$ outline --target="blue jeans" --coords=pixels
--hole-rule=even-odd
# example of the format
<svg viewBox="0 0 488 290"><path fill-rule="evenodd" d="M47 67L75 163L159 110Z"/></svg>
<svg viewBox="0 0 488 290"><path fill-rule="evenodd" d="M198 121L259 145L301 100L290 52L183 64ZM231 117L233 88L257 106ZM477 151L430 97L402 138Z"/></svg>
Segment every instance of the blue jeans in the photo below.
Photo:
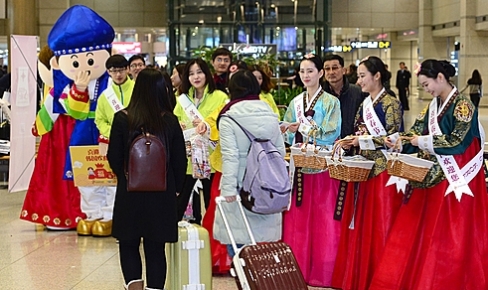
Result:
<svg viewBox="0 0 488 290"><path fill-rule="evenodd" d="M232 260L233 256L234 258L235 253L232 245L230 244L226 244L228 253ZM240 248L244 246L244 244L237 244L237 248Z"/></svg>

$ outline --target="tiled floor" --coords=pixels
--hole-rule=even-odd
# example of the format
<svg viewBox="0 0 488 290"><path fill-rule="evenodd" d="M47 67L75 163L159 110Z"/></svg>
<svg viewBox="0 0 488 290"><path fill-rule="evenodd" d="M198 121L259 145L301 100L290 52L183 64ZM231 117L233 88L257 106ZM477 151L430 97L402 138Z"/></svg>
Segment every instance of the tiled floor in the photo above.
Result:
<svg viewBox="0 0 488 290"><path fill-rule="evenodd" d="M123 281L119 266L117 244L113 238L78 237L74 231L64 232L55 232L38 229L33 224L23 221L18 218L25 193L9 193L5 190L0 190L0 290L18 290L27 289L46 290L71 289L84 290L88 289L115 290L123 290ZM413 98L410 111L405 114L405 127L410 128L418 112L429 102ZM228 277L213 277L214 289L229 290L237 289L232 278ZM487 129L488 127L488 109L484 108L480 110L480 119Z"/></svg>

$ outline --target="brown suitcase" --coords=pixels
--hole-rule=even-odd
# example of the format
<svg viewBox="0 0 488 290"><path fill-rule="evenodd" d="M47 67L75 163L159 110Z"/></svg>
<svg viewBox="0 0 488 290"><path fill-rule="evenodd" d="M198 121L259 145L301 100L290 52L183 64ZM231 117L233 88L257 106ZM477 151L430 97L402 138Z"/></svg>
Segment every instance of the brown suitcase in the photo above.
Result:
<svg viewBox="0 0 488 290"><path fill-rule="evenodd" d="M233 258L233 267L230 274L235 277L239 289L244 290L307 290L308 288L292 251L286 243L280 242L273 242L258 244L256 243L240 201L239 195L238 200L240 211L248 232L251 238L251 244L238 249L223 209L221 203L226 201L223 197L216 197L217 204L236 254Z"/></svg>

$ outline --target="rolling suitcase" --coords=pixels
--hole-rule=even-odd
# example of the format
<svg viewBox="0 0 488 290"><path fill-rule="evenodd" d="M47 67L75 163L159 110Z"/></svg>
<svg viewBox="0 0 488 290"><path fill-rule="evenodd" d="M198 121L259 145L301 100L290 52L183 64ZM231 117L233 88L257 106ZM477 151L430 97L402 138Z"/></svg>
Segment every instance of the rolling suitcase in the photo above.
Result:
<svg viewBox="0 0 488 290"><path fill-rule="evenodd" d="M290 248L286 243L280 242L273 242L257 244L252 233L239 197L237 196L238 207L243 219L248 233L251 239L251 244L238 249L221 203L226 202L224 197L217 197L216 201L234 250L236 254L233 258L233 267L230 272L237 280L238 288L242 290L307 290L308 288L294 256Z"/></svg>
<svg viewBox="0 0 488 290"><path fill-rule="evenodd" d="M208 231L204 228L198 225L189 223L181 220L178 224L178 242L166 245L167 261L167 278L166 289L171 290L212 290L212 267L209 237Z"/></svg>

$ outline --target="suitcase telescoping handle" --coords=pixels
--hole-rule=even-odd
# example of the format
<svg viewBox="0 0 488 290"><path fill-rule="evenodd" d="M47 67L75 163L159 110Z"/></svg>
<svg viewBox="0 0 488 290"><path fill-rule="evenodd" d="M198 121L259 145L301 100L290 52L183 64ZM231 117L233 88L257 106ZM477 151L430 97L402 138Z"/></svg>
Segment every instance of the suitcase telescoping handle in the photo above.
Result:
<svg viewBox="0 0 488 290"><path fill-rule="evenodd" d="M226 215L222 206L222 203L226 203L225 197L221 196L219 196L215 199L217 204L223 220L228 234L232 244L235 254L238 250L236 242L227 219ZM245 225L246 229L251 240L251 245L256 245L256 242L251 230L250 226L241 203L241 199L239 195L236 196L236 201L234 201L238 204L239 210L240 212Z"/></svg>

